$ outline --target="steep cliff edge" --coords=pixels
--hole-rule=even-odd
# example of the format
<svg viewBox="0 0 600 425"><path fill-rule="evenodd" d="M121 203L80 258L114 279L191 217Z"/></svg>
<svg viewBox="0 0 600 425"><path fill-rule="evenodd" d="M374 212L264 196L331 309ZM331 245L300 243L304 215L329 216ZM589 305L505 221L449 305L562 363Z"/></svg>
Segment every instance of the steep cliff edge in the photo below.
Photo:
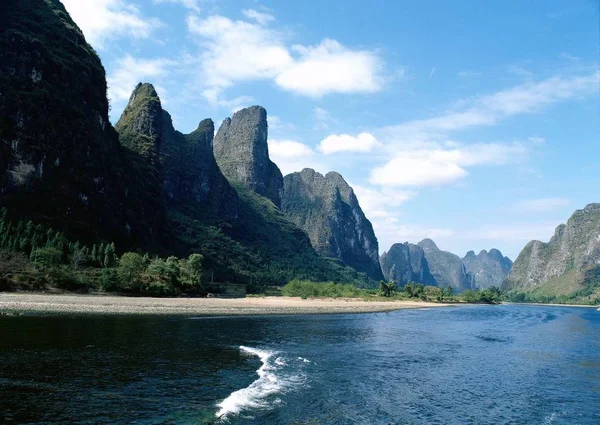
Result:
<svg viewBox="0 0 600 425"><path fill-rule="evenodd" d="M566 223L557 227L553 237L546 243L537 240L529 242L521 252L514 263L512 270L506 282L505 288L509 290L526 291L534 291L547 296L588 296L595 292L600 296L600 235L600 203L588 204L584 209L575 211Z"/></svg>
<svg viewBox="0 0 600 425"><path fill-rule="evenodd" d="M331 172L324 176L310 169L285 176L282 206L282 210L289 219L307 233L315 250L323 256L340 260L345 264L369 275L372 279L379 280L383 278L378 255L378 242L370 222L365 216L352 189L339 173Z"/></svg>
<svg viewBox="0 0 600 425"><path fill-rule="evenodd" d="M141 217L138 210L147 200L144 196L127 196L137 183L129 173L130 164L123 154L115 131L108 119L107 88L104 69L98 57L58 0L8 0L1 3L0 14L0 204L19 217L28 217L66 231L70 235L86 241L101 238L118 241L123 246L138 243L149 244L161 221Z"/></svg>
<svg viewBox="0 0 600 425"><path fill-rule="evenodd" d="M471 279L466 270L459 256L449 252L440 250L434 242L430 239L425 239L418 244L423 250L429 266L431 273L440 287L452 286L455 290L460 291L468 289L472 289L472 284Z"/></svg>
<svg viewBox="0 0 600 425"><path fill-rule="evenodd" d="M270 199L276 206L280 207L283 187L283 177L279 169L269 158L267 139L268 135L267 112L262 106L253 106L236 112L232 118L227 118L222 124L218 131L214 141L214 154L221 171L231 182L240 183L249 189Z"/></svg>
<svg viewBox="0 0 600 425"><path fill-rule="evenodd" d="M239 200L235 190L221 173L214 157L212 148L214 131L214 125L211 119L202 120L195 131L185 135L174 129L170 114L162 108L160 99L153 86L147 83L140 83L132 93L129 103L116 126L123 146L141 156L145 160L148 191L152 191L156 200L162 199L168 206L179 207L186 204L196 204L196 216L205 218L217 216L222 220L234 220L238 213Z"/></svg>
<svg viewBox="0 0 600 425"><path fill-rule="evenodd" d="M417 245L406 242L402 244L398 243L393 245L390 249L381 256L381 265L384 276L387 280L395 282L402 286L408 283L419 283L433 286L438 285L430 271L423 248Z"/></svg>

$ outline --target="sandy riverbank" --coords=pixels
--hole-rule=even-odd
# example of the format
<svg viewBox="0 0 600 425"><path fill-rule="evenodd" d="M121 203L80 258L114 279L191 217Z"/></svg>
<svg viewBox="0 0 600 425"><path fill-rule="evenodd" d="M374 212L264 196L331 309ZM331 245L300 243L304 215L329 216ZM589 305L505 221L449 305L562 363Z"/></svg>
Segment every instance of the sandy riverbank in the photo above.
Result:
<svg viewBox="0 0 600 425"><path fill-rule="evenodd" d="M234 299L206 298L159 298L106 296L4 293L0 297L0 314L102 314L169 315L249 315L272 314L312 314L357 313L390 311L402 309L449 306L447 304L413 301L365 301L358 299L305 299L286 297L244 298Z"/></svg>

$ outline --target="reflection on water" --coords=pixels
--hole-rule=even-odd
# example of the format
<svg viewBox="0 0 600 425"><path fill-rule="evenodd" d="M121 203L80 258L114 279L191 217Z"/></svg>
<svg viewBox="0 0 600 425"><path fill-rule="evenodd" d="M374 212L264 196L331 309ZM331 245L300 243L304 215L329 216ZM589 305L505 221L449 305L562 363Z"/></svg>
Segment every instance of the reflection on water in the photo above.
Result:
<svg viewBox="0 0 600 425"><path fill-rule="evenodd" d="M508 305L431 309L360 315L225 318L105 317L0 317L0 423L78 423L195 424L202 423L261 424L377 424L381 423L474 424L529 423L565 424L600 423L597 406L600 383L600 313L587 309Z"/></svg>

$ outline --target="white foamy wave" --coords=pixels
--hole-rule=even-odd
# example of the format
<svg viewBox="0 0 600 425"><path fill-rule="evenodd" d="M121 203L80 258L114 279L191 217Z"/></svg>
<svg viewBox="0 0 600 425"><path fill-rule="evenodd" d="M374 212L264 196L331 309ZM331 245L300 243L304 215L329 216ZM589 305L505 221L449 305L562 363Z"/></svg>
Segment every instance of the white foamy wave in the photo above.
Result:
<svg viewBox="0 0 600 425"><path fill-rule="evenodd" d="M278 353L274 351L268 351L250 347L240 346L240 351L259 357L262 363L261 367L256 371L259 377L247 387L236 391L231 394L216 406L220 409L217 413L217 418L225 418L232 415L236 415L244 411L252 409L268 409L282 402L278 399L272 399L274 395L283 393L290 387L302 383L302 376L285 374L280 369L288 365L282 357L277 357L272 361L273 357Z"/></svg>

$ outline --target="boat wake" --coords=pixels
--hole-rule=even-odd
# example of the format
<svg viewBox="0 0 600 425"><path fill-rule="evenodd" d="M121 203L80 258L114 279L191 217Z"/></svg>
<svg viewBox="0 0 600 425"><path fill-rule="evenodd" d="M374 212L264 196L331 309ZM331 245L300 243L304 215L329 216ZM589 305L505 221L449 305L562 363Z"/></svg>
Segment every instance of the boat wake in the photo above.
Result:
<svg viewBox="0 0 600 425"><path fill-rule="evenodd" d="M268 410L280 404L282 400L277 397L302 384L304 380L304 374L298 374L298 369L290 366L291 361L280 356L278 352L259 349L240 345L240 352L259 357L262 363L261 367L256 371L259 377L247 387L234 392L216 405L219 409L216 415L218 419L225 419L243 412L256 409ZM290 372L289 369L295 369L295 374Z"/></svg>

